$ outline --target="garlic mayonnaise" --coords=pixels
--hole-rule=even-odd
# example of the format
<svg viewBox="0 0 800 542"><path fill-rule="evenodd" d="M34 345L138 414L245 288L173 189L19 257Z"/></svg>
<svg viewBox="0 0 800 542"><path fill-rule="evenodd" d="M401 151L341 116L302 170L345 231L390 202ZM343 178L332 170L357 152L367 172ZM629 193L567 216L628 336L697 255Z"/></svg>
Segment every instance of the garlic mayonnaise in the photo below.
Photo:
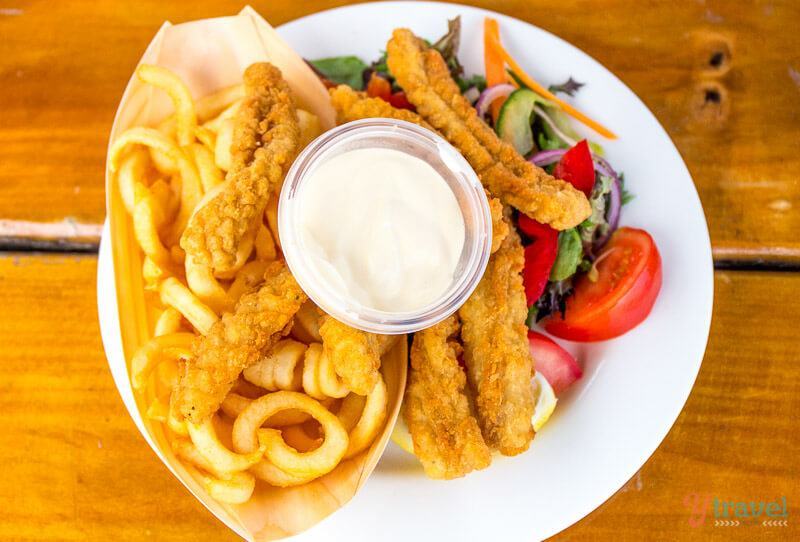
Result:
<svg viewBox="0 0 800 542"><path fill-rule="evenodd" d="M414 311L434 302L451 286L465 242L465 220L453 191L442 176L430 165L421 159L401 151L387 148L358 148L341 153L323 162L311 172L304 184L297 209L300 215L295 223L301 229L298 233L311 268L339 296L355 300L367 308L395 313Z"/></svg>

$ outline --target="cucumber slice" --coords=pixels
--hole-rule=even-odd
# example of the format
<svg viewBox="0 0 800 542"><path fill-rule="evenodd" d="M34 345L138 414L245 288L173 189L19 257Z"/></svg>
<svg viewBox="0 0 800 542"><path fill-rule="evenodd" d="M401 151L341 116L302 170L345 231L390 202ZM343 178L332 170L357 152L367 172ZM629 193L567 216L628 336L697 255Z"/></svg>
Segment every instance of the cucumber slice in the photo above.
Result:
<svg viewBox="0 0 800 542"><path fill-rule="evenodd" d="M551 103L528 88L520 88L511 93L504 103L499 112L496 127L497 134L505 141L509 143L523 156L529 153L534 147L533 136L531 126L534 105L538 103L547 106Z"/></svg>

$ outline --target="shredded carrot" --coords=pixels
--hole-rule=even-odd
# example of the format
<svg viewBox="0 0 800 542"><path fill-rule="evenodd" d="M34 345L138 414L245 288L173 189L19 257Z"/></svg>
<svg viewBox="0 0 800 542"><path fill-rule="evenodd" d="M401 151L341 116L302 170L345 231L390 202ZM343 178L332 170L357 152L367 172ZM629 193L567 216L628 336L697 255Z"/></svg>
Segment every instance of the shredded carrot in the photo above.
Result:
<svg viewBox="0 0 800 542"><path fill-rule="evenodd" d="M498 52L497 48L493 46L491 39L493 39L499 42L499 27L498 22L494 19L488 17L484 19L484 51L486 82L489 87L506 82L508 77L505 69L503 57ZM492 118L496 121L500 109L506 98L502 97L494 100L490 107Z"/></svg>
<svg viewBox="0 0 800 542"><path fill-rule="evenodd" d="M556 96L529 76L505 49L500 42L499 35L499 30L496 35L485 31L484 36L484 44L494 49L497 54L508 64L517 76L525 85L546 98L554 102L564 111L605 137L611 139L617 139L616 135L599 123L595 121L566 102ZM485 29L489 27L487 17L487 23L485 23Z"/></svg>

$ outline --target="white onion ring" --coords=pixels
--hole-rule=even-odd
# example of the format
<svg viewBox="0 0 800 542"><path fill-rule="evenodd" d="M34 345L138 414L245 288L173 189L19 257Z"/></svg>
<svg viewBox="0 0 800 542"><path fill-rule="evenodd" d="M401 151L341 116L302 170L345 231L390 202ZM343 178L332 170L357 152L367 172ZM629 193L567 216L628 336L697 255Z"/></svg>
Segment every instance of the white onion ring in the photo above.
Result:
<svg viewBox="0 0 800 542"><path fill-rule="evenodd" d="M506 97L512 93L515 89L515 87L509 83L501 83L487 88L481 93L475 105L479 118L484 118L490 106L497 98Z"/></svg>

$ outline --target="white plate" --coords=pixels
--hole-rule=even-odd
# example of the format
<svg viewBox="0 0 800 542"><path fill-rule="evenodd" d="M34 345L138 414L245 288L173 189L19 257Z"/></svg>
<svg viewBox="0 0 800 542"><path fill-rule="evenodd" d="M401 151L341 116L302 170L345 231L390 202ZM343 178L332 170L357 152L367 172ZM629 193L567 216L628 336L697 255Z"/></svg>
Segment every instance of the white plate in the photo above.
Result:
<svg viewBox="0 0 800 542"><path fill-rule="evenodd" d="M398 541L403 540L542 540L577 522L617 491L645 462L666 435L684 405L699 370L709 332L713 292L713 272L709 236L700 202L688 171L669 137L643 103L616 77L589 56L555 36L519 20L475 8L451 4L391 2L344 7L311 15L279 27L279 32L306 59L355 53L368 62L380 55L393 28L407 25L419 35L433 40L445 32L447 19L462 16L462 42L459 56L468 74L482 73L482 19L487 14L499 19L503 42L533 77L545 83L560 83L569 76L586 83L574 100L575 105L616 132L620 140L610 143L588 134L605 145L610 163L625 174L627 186L637 197L623 209L622 224L645 228L653 235L663 258L664 281L660 296L647 322L619 339L597 344L565 344L585 365L585 377L559 401L556 413L533 441L530 451L515 458L497 457L488 469L451 482L427 480L417 461L392 443L369 481L350 504L302 536L302 540ZM111 273L110 251L104 246L100 253L99 280ZM100 288L99 297L114 295Z"/></svg>

